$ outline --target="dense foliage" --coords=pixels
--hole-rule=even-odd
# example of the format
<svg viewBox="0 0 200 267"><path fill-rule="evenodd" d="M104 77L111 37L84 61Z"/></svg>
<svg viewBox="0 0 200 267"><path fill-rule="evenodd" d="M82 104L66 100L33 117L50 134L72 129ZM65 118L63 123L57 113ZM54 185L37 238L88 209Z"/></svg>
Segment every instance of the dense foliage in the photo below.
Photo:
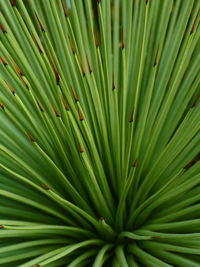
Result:
<svg viewBox="0 0 200 267"><path fill-rule="evenodd" d="M59 266L77 267L92 266L135 267L139 266L156 267L178 266L183 267L198 267L200 260L200 103L200 53L199 0L97 0L72 0L67 2L62 0L0 0L1 15L0 50L1 56L0 79L0 265L4 267Z"/></svg>

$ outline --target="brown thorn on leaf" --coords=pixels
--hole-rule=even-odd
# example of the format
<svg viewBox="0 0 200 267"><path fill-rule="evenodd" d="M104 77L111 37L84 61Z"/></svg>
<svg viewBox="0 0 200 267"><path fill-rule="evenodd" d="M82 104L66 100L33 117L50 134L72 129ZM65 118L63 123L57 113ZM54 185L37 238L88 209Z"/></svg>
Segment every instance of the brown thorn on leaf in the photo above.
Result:
<svg viewBox="0 0 200 267"><path fill-rule="evenodd" d="M40 186L44 188L45 190L49 190L49 187L48 186L44 184L40 184Z"/></svg>
<svg viewBox="0 0 200 267"><path fill-rule="evenodd" d="M197 22L198 14L197 14L193 23L190 33L191 34L194 32L196 23Z"/></svg>
<svg viewBox="0 0 200 267"><path fill-rule="evenodd" d="M97 3L100 4L101 0L97 0Z"/></svg>
<svg viewBox="0 0 200 267"><path fill-rule="evenodd" d="M98 48L99 44L97 38L95 30L94 33L94 37L96 48Z"/></svg>
<svg viewBox="0 0 200 267"><path fill-rule="evenodd" d="M0 60L5 67L7 64L7 62L1 57L0 56Z"/></svg>
<svg viewBox="0 0 200 267"><path fill-rule="evenodd" d="M13 95L15 95L15 91L14 90L9 83L5 80L4 80L10 90Z"/></svg>
<svg viewBox="0 0 200 267"><path fill-rule="evenodd" d="M35 43L40 53L42 54L43 52L36 38L32 32L32 36Z"/></svg>
<svg viewBox="0 0 200 267"><path fill-rule="evenodd" d="M184 166L184 169L188 169L194 165L194 164L200 160L200 153L198 153L188 164Z"/></svg>
<svg viewBox="0 0 200 267"><path fill-rule="evenodd" d="M3 33L7 33L7 32L3 26L4 25L0 24L0 28Z"/></svg>
<svg viewBox="0 0 200 267"><path fill-rule="evenodd" d="M198 95L197 99L195 101L192 106L193 107L195 107L200 98L200 95Z"/></svg>
<svg viewBox="0 0 200 267"><path fill-rule="evenodd" d="M132 111L131 115L130 122L133 122L134 118L134 111Z"/></svg>
<svg viewBox="0 0 200 267"><path fill-rule="evenodd" d="M75 102L78 102L78 99L73 89L72 90L72 95L74 99Z"/></svg>
<svg viewBox="0 0 200 267"><path fill-rule="evenodd" d="M87 56L87 60L89 72L91 75L92 71L89 61Z"/></svg>
<svg viewBox="0 0 200 267"><path fill-rule="evenodd" d="M31 142L35 142L35 140L29 132L30 131L26 130L26 133L28 137Z"/></svg>
<svg viewBox="0 0 200 267"><path fill-rule="evenodd" d="M41 265L37 264L34 264L33 267L39 267Z"/></svg>
<svg viewBox="0 0 200 267"><path fill-rule="evenodd" d="M115 90L116 87L115 86L114 73L113 71L112 78L112 90Z"/></svg>
<svg viewBox="0 0 200 267"><path fill-rule="evenodd" d="M159 239L161 237L159 236L152 236L152 239Z"/></svg>
<svg viewBox="0 0 200 267"><path fill-rule="evenodd" d="M50 62L52 66L54 73L57 86L58 84L59 86L60 80L60 78L57 70L52 57L50 53L48 53L50 60Z"/></svg>
<svg viewBox="0 0 200 267"><path fill-rule="evenodd" d="M84 151L82 147L83 146L79 146L79 152L81 153L85 152Z"/></svg>
<svg viewBox="0 0 200 267"><path fill-rule="evenodd" d="M27 83L24 79L23 76L21 78L26 88L29 89L29 85Z"/></svg>
<svg viewBox="0 0 200 267"><path fill-rule="evenodd" d="M10 2L11 6L15 6L15 4L14 0L10 0Z"/></svg>
<svg viewBox="0 0 200 267"><path fill-rule="evenodd" d="M69 38L71 49L73 54L75 54L75 50L71 37L70 39L70 35L68 38Z"/></svg>
<svg viewBox="0 0 200 267"><path fill-rule="evenodd" d="M4 105L0 103L0 109L4 110Z"/></svg>
<svg viewBox="0 0 200 267"><path fill-rule="evenodd" d="M145 0L147 6L149 0Z"/></svg>
<svg viewBox="0 0 200 267"><path fill-rule="evenodd" d="M68 111L69 109L63 97L61 98L63 99L61 99L65 109L66 110Z"/></svg>
<svg viewBox="0 0 200 267"><path fill-rule="evenodd" d="M80 61L80 66L82 71L83 77L85 77L85 73L82 62L80 59L79 63Z"/></svg>
<svg viewBox="0 0 200 267"><path fill-rule="evenodd" d="M41 105L38 99L36 97L36 101L39 108L41 112L44 112L44 110Z"/></svg>
<svg viewBox="0 0 200 267"><path fill-rule="evenodd" d="M56 117L60 117L60 116L54 104L52 104L53 109L56 116Z"/></svg>
<svg viewBox="0 0 200 267"><path fill-rule="evenodd" d="M64 3L64 0L61 1L64 13L65 17L68 17L68 13Z"/></svg>
<svg viewBox="0 0 200 267"><path fill-rule="evenodd" d="M133 163L133 167L136 167L137 165L137 161L136 159Z"/></svg>
<svg viewBox="0 0 200 267"><path fill-rule="evenodd" d="M80 121L83 121L83 117L81 112L79 108L78 111L78 113Z"/></svg>
<svg viewBox="0 0 200 267"><path fill-rule="evenodd" d="M4 229L4 226L2 225L0 225L0 229Z"/></svg>
<svg viewBox="0 0 200 267"><path fill-rule="evenodd" d="M42 23L41 24L41 20L39 18L38 13L37 15L36 11L34 11L39 24L42 31L45 32L45 30Z"/></svg>
<svg viewBox="0 0 200 267"><path fill-rule="evenodd" d="M154 68L157 64L158 54L158 50L157 49L156 55L154 61Z"/></svg>
<svg viewBox="0 0 200 267"><path fill-rule="evenodd" d="M124 41L124 32L122 32L122 50L123 50L125 46Z"/></svg>
<svg viewBox="0 0 200 267"><path fill-rule="evenodd" d="M19 67L18 66L14 61L11 57L10 59L15 69L21 78L23 75L23 74Z"/></svg>

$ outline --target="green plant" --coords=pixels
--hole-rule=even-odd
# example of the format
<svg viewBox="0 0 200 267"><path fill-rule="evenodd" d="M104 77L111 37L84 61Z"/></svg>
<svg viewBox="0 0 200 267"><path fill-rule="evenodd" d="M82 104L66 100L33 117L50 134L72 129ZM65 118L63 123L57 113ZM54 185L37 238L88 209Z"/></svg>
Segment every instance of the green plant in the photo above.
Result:
<svg viewBox="0 0 200 267"><path fill-rule="evenodd" d="M1 21L0 48L1 52L0 133L0 266L78 266L111 266L115 267L140 266L162 267L167 266L198 267L200 259L200 105L198 100L200 91L200 53L199 0L115 0L111 1L71 0L71 8L67 7L65 1L57 0L2 0L0 4L1 12Z"/></svg>

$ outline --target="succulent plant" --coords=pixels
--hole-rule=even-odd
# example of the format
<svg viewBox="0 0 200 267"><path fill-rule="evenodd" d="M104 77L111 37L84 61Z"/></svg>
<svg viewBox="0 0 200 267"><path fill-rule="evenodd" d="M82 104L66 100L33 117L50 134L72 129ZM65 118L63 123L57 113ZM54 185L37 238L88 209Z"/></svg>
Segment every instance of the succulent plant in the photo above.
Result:
<svg viewBox="0 0 200 267"><path fill-rule="evenodd" d="M63 0L2 0L0 4L1 16L0 50L1 56L0 78L0 265L4 267L57 266L79 267L84 266L92 266L135 267L139 266L156 267L178 266L183 267L198 267L200 260L200 100L200 53L199 0L97 0L72 0L67 2Z"/></svg>

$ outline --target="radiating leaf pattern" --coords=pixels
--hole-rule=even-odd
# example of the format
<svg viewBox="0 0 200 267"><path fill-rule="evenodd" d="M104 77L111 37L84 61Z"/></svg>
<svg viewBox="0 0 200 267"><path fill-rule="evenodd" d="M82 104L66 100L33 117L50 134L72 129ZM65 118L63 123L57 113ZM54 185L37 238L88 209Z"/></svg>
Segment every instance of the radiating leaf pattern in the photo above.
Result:
<svg viewBox="0 0 200 267"><path fill-rule="evenodd" d="M199 0L94 0L71 0L70 3L63 0L1 0L0 5L1 16L0 49L1 62L0 71L0 251L0 265L6 267L67 266L71 267L92 266L135 267L139 266L156 267L175 266L186 267L199 266L200 258L200 84L200 53Z"/></svg>

